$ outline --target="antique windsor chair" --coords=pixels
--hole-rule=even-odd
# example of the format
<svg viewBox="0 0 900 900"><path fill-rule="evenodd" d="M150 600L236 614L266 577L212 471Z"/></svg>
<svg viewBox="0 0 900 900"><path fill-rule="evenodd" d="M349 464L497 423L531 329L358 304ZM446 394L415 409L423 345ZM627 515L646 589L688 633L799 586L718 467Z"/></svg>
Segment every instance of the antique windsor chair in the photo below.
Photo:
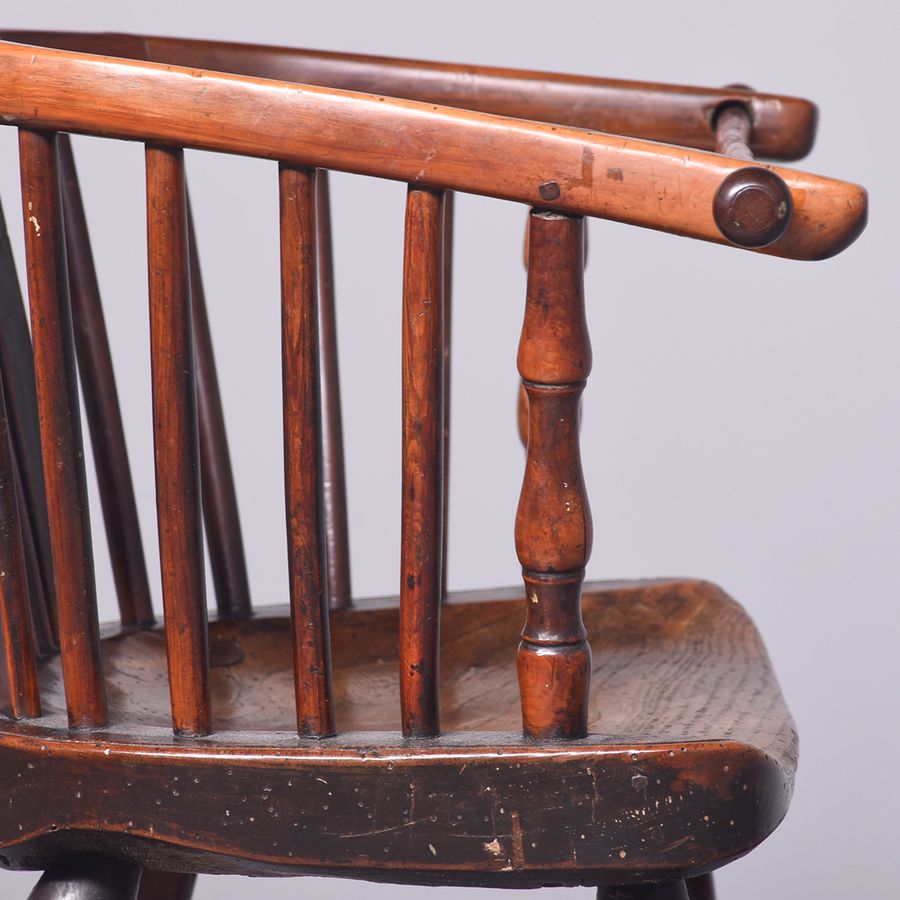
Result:
<svg viewBox="0 0 900 900"><path fill-rule="evenodd" d="M796 160L812 142L816 110L809 102L736 88L709 90L290 50L116 35L6 33L0 47L0 115L19 132L31 341L6 234L1 235L0 620L4 661L0 729L0 865L45 871L33 897L187 897L196 873L323 874L397 882L496 886L597 885L603 898L711 897L709 872L755 847L777 826L788 808L795 766L796 736L760 639L741 607L703 581L582 584L591 545L590 516L579 457L578 406L591 363L583 296L583 216L596 216L795 259L821 259L844 249L864 228L867 195L855 185L754 162L754 155ZM183 165L183 146L277 160L280 195L284 438L290 608L252 608ZM529 204L528 286L518 363L525 390L526 465L515 535L525 588L446 595L444 577L452 191L470 192ZM332 283L327 168L408 182L403 293L403 485L400 595L396 601L351 601ZM69 131L146 143L152 384L164 625L154 619L112 368ZM120 625L98 627L80 426L76 359L95 456L121 615ZM218 613L206 620L201 517L209 547Z"/></svg>

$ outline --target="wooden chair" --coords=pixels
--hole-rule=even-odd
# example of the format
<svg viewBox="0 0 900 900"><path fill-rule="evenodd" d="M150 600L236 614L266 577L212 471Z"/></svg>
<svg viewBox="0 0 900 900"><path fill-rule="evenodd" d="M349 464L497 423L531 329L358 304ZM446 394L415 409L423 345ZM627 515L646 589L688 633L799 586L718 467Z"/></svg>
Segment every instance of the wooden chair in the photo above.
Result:
<svg viewBox="0 0 900 900"><path fill-rule="evenodd" d="M787 812L796 762L796 735L760 638L742 607L706 582L582 583L591 547L591 521L579 456L579 403L592 364L583 297L584 216L596 216L794 259L821 259L844 249L864 228L867 195L859 186L752 161L755 155L794 160L812 143L816 110L809 102L737 88L709 90L269 48L111 35L6 33L0 47L0 115L18 130L33 352L6 234L1 235L0 620L4 661L0 737L0 865L45 871L32 897L188 897L196 873L323 874L391 882L496 886L597 885L603 898L711 898L708 873L760 844ZM183 146L277 160L280 196L285 487L291 608L252 608L207 317L184 180ZM525 588L446 595L444 574L453 190L529 204L528 285L518 363L526 396L527 459L515 535ZM403 500L399 599L351 601L332 283L327 168L408 182L403 291ZM154 618L103 317L68 131L145 142L149 281L155 457L164 625ZM93 444L121 615L119 625L98 627L75 359ZM214 580L217 614L206 618L202 515Z"/></svg>

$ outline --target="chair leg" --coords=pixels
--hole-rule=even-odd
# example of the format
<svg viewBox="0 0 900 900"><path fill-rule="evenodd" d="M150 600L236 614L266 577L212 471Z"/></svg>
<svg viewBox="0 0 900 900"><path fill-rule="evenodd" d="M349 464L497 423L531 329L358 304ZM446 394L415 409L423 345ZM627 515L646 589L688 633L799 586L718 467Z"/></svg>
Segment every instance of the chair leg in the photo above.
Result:
<svg viewBox="0 0 900 900"><path fill-rule="evenodd" d="M145 869L142 874L137 900L191 900L197 876L195 874L175 873Z"/></svg>
<svg viewBox="0 0 900 900"><path fill-rule="evenodd" d="M29 896L29 900L136 900L141 870L137 864L103 857L84 855L61 860L45 871Z"/></svg>
<svg viewBox="0 0 900 900"><path fill-rule="evenodd" d="M679 879L674 881L650 884L630 885L598 888L597 900L690 900L684 880Z"/></svg>
<svg viewBox="0 0 900 900"><path fill-rule="evenodd" d="M689 900L715 900L715 892L714 887L713 876L711 873L686 879L686 884Z"/></svg>

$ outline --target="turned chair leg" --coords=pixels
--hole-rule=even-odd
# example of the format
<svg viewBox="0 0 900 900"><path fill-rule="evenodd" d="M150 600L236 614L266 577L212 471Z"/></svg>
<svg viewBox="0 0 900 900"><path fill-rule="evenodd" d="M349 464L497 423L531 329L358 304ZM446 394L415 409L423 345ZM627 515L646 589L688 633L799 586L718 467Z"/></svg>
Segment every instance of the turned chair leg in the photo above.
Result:
<svg viewBox="0 0 900 900"><path fill-rule="evenodd" d="M686 879L686 884L689 900L715 900L715 894L713 878L712 874L707 874Z"/></svg>
<svg viewBox="0 0 900 900"><path fill-rule="evenodd" d="M145 869L141 877L140 889L136 900L191 900L197 876L193 874L181 873L174 873Z"/></svg>
<svg viewBox="0 0 900 900"><path fill-rule="evenodd" d="M690 900L684 879L673 881L651 884L631 885L598 888L597 900Z"/></svg>
<svg viewBox="0 0 900 900"><path fill-rule="evenodd" d="M82 855L59 861L45 871L29 896L29 900L136 900L141 872L140 867L133 863L97 856Z"/></svg>

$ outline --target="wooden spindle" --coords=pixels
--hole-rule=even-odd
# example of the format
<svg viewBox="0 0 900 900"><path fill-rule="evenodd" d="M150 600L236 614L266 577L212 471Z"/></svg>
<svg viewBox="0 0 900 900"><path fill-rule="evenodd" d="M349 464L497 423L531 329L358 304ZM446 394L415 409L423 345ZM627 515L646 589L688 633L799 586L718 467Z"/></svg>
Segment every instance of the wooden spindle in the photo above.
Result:
<svg viewBox="0 0 900 900"><path fill-rule="evenodd" d="M25 241L43 465L47 499L62 668L70 727L103 727L108 719L100 653L92 547L72 329L58 176L56 134L21 129L19 133Z"/></svg>
<svg viewBox="0 0 900 900"><path fill-rule="evenodd" d="M206 537L219 617L229 619L247 618L252 615L249 582L232 467L203 285L192 212L188 199L187 206L187 226L190 269L191 306L194 341L196 385L199 425L199 438L202 505Z"/></svg>
<svg viewBox="0 0 900 900"><path fill-rule="evenodd" d="M25 547L29 594L40 655L59 648L52 572L52 561L40 439L40 433L31 339L4 215L0 206L0 376L5 386L6 407L17 477L17 489L20 493L20 524Z"/></svg>
<svg viewBox="0 0 900 900"><path fill-rule="evenodd" d="M583 219L537 210L531 213L527 299L518 363L529 403L526 469L516 520L516 545L526 587L526 621L518 653L518 669L525 735L535 739L573 739L586 735L591 653L582 620L580 602L584 570L591 551L592 532L590 512L582 474L579 445L579 402L592 361L584 310L583 275Z"/></svg>
<svg viewBox="0 0 900 900"><path fill-rule="evenodd" d="M176 734L197 735L209 733L211 726L206 605L200 495L198 433L194 356L191 317L183 150L149 145L146 149L150 322L156 486L160 557L173 727Z"/></svg>
<svg viewBox="0 0 900 900"><path fill-rule="evenodd" d="M400 674L402 727L404 735L414 738L439 734L439 623L442 583L443 517L443 362L444 358L443 269L444 193L410 185L407 198L404 261L402 356L403 416L400 620Z"/></svg>
<svg viewBox="0 0 900 900"><path fill-rule="evenodd" d="M443 312L443 407L442 411L443 429L443 458L442 537L441 596L443 601L447 597L449 524L450 446L451 357L452 323L452 280L455 197L453 191L446 191L444 197L443 250L443 294L442 298Z"/></svg>
<svg viewBox="0 0 900 900"><path fill-rule="evenodd" d="M65 228L66 251L75 346L86 413L94 454L97 480L122 624L126 626L152 626L154 619L149 584L117 390L97 278L78 178L69 136L63 133L58 139L59 169Z"/></svg>
<svg viewBox="0 0 900 900"><path fill-rule="evenodd" d="M326 170L318 170L316 177L316 199L317 257L319 308L319 356L322 426L322 470L324 522L329 606L334 609L350 607L352 602L349 549L348 521L339 371L332 235L328 174Z"/></svg>
<svg viewBox="0 0 900 900"><path fill-rule="evenodd" d="M40 716L41 710L37 674L36 651L32 625L29 614L25 559L20 522L15 470L2 385L0 380L0 626L10 707L9 712L16 718Z"/></svg>
<svg viewBox="0 0 900 900"><path fill-rule="evenodd" d="M749 109L741 104L729 104L720 110L715 118L716 152L736 158L742 159L752 162L756 160L750 146L752 127L752 122Z"/></svg>
<svg viewBox="0 0 900 900"><path fill-rule="evenodd" d="M279 166L282 299L282 342L286 510L298 733L303 736L322 737L334 734L329 627L321 490L321 420L318 354L316 248L315 171L286 164Z"/></svg>

